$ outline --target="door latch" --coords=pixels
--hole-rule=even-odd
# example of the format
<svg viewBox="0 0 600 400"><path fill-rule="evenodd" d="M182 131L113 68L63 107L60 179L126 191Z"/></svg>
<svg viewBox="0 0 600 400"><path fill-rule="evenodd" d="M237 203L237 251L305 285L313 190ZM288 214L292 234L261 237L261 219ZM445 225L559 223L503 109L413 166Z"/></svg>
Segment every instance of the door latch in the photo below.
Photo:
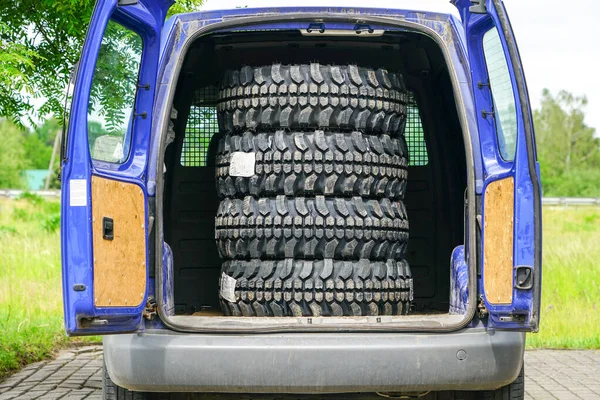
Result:
<svg viewBox="0 0 600 400"><path fill-rule="evenodd" d="M511 322L524 323L526 320L526 315L524 314L510 314L507 316L502 316L499 318L501 322Z"/></svg>
<svg viewBox="0 0 600 400"><path fill-rule="evenodd" d="M522 290L530 290L533 286L533 268L530 266L516 266L515 288Z"/></svg>
<svg viewBox="0 0 600 400"><path fill-rule="evenodd" d="M114 238L114 222L112 218L107 217L103 217L102 224L102 235L103 239L112 241Z"/></svg>

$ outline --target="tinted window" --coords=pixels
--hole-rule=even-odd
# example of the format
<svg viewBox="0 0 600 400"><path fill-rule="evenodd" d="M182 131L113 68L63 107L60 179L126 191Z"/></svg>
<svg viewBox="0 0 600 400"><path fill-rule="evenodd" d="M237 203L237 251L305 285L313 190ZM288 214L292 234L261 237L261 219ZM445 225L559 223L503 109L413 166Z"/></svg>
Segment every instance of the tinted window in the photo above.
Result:
<svg viewBox="0 0 600 400"><path fill-rule="evenodd" d="M121 163L127 159L131 137L130 133L131 129L130 123L134 106L143 46L141 36L109 20L102 42L97 61L91 89L91 95L88 110L88 139L90 152L93 159L110 162Z"/></svg>
<svg viewBox="0 0 600 400"><path fill-rule="evenodd" d="M494 115L500 152L503 159L510 161L514 159L516 148L517 122L516 113L515 99L507 62L497 29L493 28L484 35L483 42L484 53L486 61L494 106Z"/></svg>

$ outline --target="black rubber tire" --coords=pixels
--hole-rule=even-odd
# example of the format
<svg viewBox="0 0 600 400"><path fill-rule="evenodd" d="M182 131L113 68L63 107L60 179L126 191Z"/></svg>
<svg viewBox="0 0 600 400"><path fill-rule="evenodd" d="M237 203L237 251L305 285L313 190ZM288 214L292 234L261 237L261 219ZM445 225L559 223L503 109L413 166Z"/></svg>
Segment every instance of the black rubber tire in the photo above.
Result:
<svg viewBox="0 0 600 400"><path fill-rule="evenodd" d="M404 315L408 313L413 296L413 285L409 267L406 261L373 262L368 260L351 261L319 260L287 260L267 261L253 260L249 261L239 260L226 261L222 268L223 273L235 279L235 303L220 298L222 309L226 315L241 316L347 316L372 315Z"/></svg>
<svg viewBox="0 0 600 400"><path fill-rule="evenodd" d="M321 65L317 63L296 65L284 65L278 64L253 68L247 66L239 70L225 72L217 106L220 127L221 131L231 132L246 129L263 131L276 129L333 128L389 133L396 135L403 133L406 120L407 93L402 76L382 69L374 70L351 65L341 66Z"/></svg>
<svg viewBox="0 0 600 400"><path fill-rule="evenodd" d="M323 196L288 198L284 196L256 199L249 196L242 199L224 199L219 206L215 223L217 244L222 259L326 259L357 260L361 259L378 260L400 260L404 258L408 237L408 222L403 202L386 200L364 200L360 197L348 198L327 198Z"/></svg>
<svg viewBox="0 0 600 400"><path fill-rule="evenodd" d="M510 384L493 391L488 391L481 393L481 399L488 400L523 400L525 396L524 362L521 370L516 380Z"/></svg>
<svg viewBox="0 0 600 400"><path fill-rule="evenodd" d="M258 197L278 195L298 196L306 195L349 196L360 196L364 198L377 198L402 199L406 189L407 168L408 164L406 143L404 137L392 138L388 135L367 135L357 131L342 133L327 132L319 130L312 132L288 132L279 130L274 133L255 133L246 131L239 135L225 134L219 141L216 163L217 191L221 197L239 197L247 195ZM230 162L232 154L237 152L254 153L255 158L254 173L252 177L230 176Z"/></svg>
<svg viewBox="0 0 600 400"><path fill-rule="evenodd" d="M112 381L108 373L105 363L103 361L102 390L103 400L145 400L149 399L150 393L129 391L129 390L118 386Z"/></svg>

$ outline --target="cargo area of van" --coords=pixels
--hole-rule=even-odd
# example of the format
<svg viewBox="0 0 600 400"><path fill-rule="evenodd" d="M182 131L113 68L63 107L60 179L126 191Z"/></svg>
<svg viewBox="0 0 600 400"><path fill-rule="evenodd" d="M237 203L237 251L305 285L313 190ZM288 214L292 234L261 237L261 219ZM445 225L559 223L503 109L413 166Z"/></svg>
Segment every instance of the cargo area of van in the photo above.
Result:
<svg viewBox="0 0 600 400"><path fill-rule="evenodd" d="M465 265L464 243L467 172L464 140L456 104L452 73L440 45L428 35L409 29L398 31L361 31L335 35L323 34L318 28L305 30L219 32L199 36L188 48L180 70L174 95L169 129L164 138L164 168L162 192L157 194L157 209L162 211L162 231L166 252L173 255L164 258L160 272L157 262L157 275L162 281L164 314L177 325L200 328L209 322L204 317L223 317L220 299L223 260L215 238L215 223L223 193L219 193L216 177L223 161L219 142L225 134L226 118L220 118L219 96L223 96L229 82L226 74L248 67L310 65L319 69L325 66L355 66L397 74L403 79L406 90L404 138L407 146L406 185L402 195L409 226L407 246L401 251L411 270L413 297L409 309L394 318L408 321L427 320L421 327L441 327L440 318L447 317L453 323L461 320L466 312L468 272L453 270L452 261L454 249ZM314 132L316 128L282 129L271 135L302 135L301 131ZM264 263L277 262L276 251L255 261L257 270ZM242 129L234 136L257 135L261 130L260 122L252 129ZM359 129L320 129L326 136L328 131L351 133ZM292 188L293 196L270 196L286 199L304 195L303 191ZM319 316L300 311L292 316L314 317ZM341 262L353 257L342 251ZM376 198L383 200L387 195L383 190ZM287 161L294 169L293 153ZM245 201L235 193L232 201ZM262 316L253 312L242 316ZM278 322L264 322L273 327ZM298 248L306 243L294 242ZM294 288L290 288L290 296L294 297Z"/></svg>

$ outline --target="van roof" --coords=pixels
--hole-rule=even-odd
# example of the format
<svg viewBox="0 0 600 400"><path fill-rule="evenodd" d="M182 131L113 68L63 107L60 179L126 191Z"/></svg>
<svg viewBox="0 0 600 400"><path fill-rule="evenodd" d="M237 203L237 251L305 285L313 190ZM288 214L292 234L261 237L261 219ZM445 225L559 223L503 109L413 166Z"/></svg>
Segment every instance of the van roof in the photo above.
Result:
<svg viewBox="0 0 600 400"><path fill-rule="evenodd" d="M447 14L460 17L458 10L447 0L371 0L367 3L363 0L259 0L205 0L202 5L199 11L223 10L239 8L257 8L316 7L371 8L392 9L409 10Z"/></svg>

